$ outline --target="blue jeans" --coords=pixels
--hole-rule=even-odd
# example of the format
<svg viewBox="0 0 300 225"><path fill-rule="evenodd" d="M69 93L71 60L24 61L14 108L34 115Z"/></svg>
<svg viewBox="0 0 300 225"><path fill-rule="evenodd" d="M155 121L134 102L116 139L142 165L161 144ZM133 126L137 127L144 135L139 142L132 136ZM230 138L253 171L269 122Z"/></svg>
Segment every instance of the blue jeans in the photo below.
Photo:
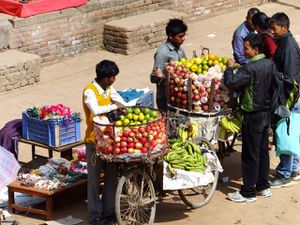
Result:
<svg viewBox="0 0 300 225"><path fill-rule="evenodd" d="M299 168L298 169L299 163L299 157L292 155L286 155L282 154L281 156L280 154L280 162L276 168L276 173L286 178L288 178L290 177L292 172L298 172Z"/></svg>

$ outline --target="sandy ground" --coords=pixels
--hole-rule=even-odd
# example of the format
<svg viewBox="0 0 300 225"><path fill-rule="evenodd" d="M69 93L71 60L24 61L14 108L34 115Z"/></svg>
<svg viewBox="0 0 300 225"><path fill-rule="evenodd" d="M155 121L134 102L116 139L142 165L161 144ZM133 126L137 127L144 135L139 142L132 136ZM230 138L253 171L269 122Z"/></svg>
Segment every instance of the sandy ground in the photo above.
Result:
<svg viewBox="0 0 300 225"><path fill-rule="evenodd" d="M121 72L115 85L116 89L121 90L125 88L142 88L149 87L155 91L155 87L149 81L149 74L152 68L154 49L138 55L130 56L118 55L103 51L90 52L42 69L41 76L41 81L37 84L24 88L6 93L0 95L0 128L7 122L16 118L21 118L21 112L26 108L48 104L62 103L68 105L75 111L82 111L81 104L81 93L84 86L94 78L94 67L97 62L105 58L115 60L119 66ZM299 184L288 188L274 190L272 197L268 199L260 198L254 203L233 203L226 199L227 192L238 190L241 183L240 158L240 142L235 147L238 151L225 158L222 163L224 170L220 177L229 177L229 183L219 182L213 198L205 207L189 211L176 195L169 195L157 204L156 224L216 225L220 224L225 225L237 224L242 225L263 225L267 224L274 225L291 224L300 224L300 199ZM231 56L231 36L234 29L242 22L245 17L247 9L241 9L230 13L195 22L189 23L188 35L184 45L188 56L192 56L192 51L196 50L200 55L200 46L210 47L211 52L218 55ZM87 213L85 193L68 194L56 200L55 211L55 220L70 215L87 221ZM291 19L291 29L296 39L300 42L300 24L299 1L291 0L282 2L264 4L258 7L269 15L279 11L285 12ZM34 225L43 224L45 218L31 213L26 214L22 213L18 215L13 215L10 219L16 219L23 225ZM31 156L30 148L26 145L20 144L20 161L29 161ZM279 161L271 151L271 174ZM39 149L39 153L46 155L44 149ZM89 224L85 222L81 224Z"/></svg>

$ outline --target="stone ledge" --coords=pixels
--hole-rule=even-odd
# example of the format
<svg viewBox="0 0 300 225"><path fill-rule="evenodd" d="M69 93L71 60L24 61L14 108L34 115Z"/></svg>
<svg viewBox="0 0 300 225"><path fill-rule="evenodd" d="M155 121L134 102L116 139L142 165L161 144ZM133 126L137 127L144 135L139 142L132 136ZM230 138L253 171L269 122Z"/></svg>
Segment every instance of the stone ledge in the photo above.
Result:
<svg viewBox="0 0 300 225"><path fill-rule="evenodd" d="M165 28L166 24L168 23L169 19L174 18L184 19L187 15L184 13L175 11L167 10L159 10L153 12L142 14L121 19L108 22L104 25L104 33L103 42L106 50L116 53L128 55L135 54L152 49L158 46L166 39Z"/></svg>
<svg viewBox="0 0 300 225"><path fill-rule="evenodd" d="M0 53L0 92L3 92L22 87L31 84L39 82L40 78L41 62L41 58L37 55L26 53L21 52L14 50L8 50Z"/></svg>

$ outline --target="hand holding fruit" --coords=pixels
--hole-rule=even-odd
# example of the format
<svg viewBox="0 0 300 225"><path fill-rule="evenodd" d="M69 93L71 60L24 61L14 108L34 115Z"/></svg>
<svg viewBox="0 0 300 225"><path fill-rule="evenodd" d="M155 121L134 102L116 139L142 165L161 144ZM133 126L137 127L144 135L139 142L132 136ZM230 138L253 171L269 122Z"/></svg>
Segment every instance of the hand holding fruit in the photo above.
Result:
<svg viewBox="0 0 300 225"><path fill-rule="evenodd" d="M234 60L230 58L230 59L227 60L226 66L229 67L234 67L235 61Z"/></svg>
<svg viewBox="0 0 300 225"><path fill-rule="evenodd" d="M164 76L160 68L156 67L156 70L154 72L155 76L157 76L159 78L163 78Z"/></svg>

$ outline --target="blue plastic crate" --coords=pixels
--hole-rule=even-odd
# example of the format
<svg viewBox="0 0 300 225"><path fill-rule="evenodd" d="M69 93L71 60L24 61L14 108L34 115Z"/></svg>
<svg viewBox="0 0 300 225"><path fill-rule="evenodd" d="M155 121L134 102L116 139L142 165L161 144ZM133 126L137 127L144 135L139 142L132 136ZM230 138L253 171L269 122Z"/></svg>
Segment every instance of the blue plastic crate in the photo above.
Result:
<svg viewBox="0 0 300 225"><path fill-rule="evenodd" d="M56 147L76 142L81 140L80 121L70 121L66 122L59 120L55 119L47 120L41 120L31 117L24 111L22 114L22 135L24 139L35 141L51 146Z"/></svg>
<svg viewBox="0 0 300 225"><path fill-rule="evenodd" d="M149 91L149 92L144 93L138 100L136 105L138 106L142 106L152 108L154 108L154 95L153 91Z"/></svg>

